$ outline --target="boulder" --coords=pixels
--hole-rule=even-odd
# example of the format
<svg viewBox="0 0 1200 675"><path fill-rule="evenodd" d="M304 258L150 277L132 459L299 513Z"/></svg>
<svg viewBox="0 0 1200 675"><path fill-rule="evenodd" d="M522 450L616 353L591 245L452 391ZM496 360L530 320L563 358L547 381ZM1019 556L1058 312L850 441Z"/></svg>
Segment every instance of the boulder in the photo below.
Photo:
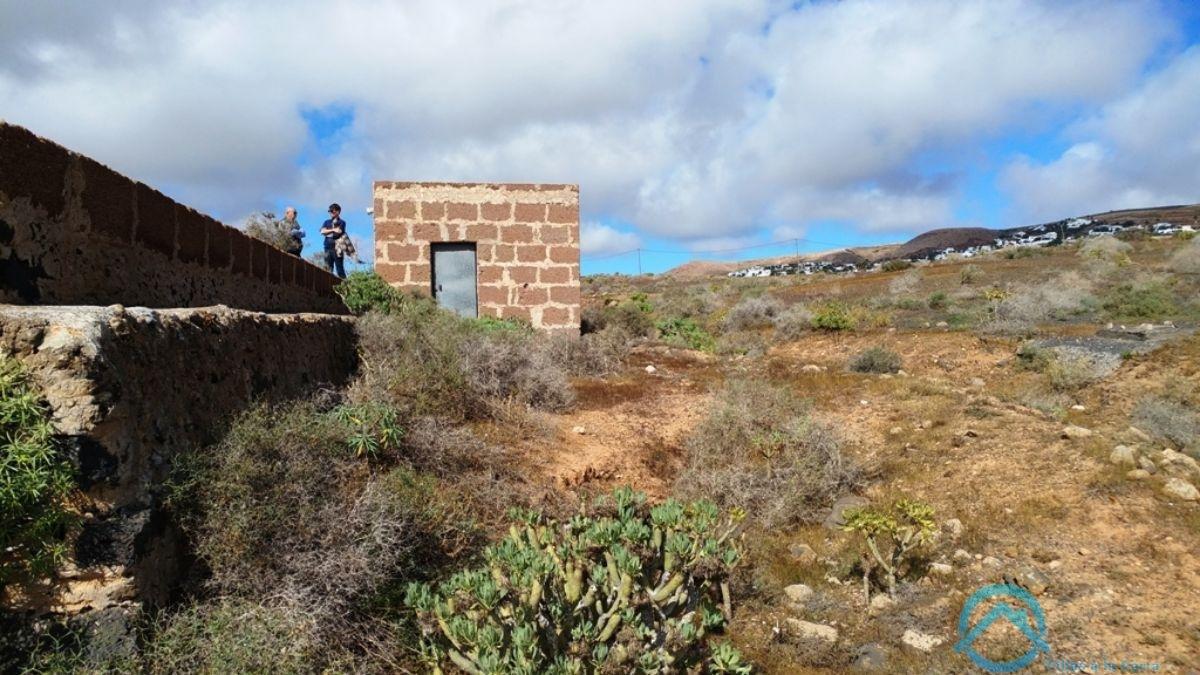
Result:
<svg viewBox="0 0 1200 675"><path fill-rule="evenodd" d="M813 596L814 592L812 588L804 584L793 584L785 587L784 592L790 601L801 605L807 602Z"/></svg>
<svg viewBox="0 0 1200 675"><path fill-rule="evenodd" d="M944 639L940 637L923 633L912 629L907 629L901 637L901 641L904 645L922 652L930 652L938 646L944 643Z"/></svg>
<svg viewBox="0 0 1200 675"><path fill-rule="evenodd" d="M1133 467L1136 463L1136 457L1133 449L1125 445L1117 445L1111 453L1109 459L1111 463L1120 466L1128 466Z"/></svg>
<svg viewBox="0 0 1200 675"><path fill-rule="evenodd" d="M1187 481L1177 477L1172 477L1167 480L1163 487L1163 492L1169 495L1185 501L1197 501L1200 497L1200 493L1195 486Z"/></svg>
<svg viewBox="0 0 1200 675"><path fill-rule="evenodd" d="M941 530L955 542L961 537L964 527L960 519L954 518L950 518L943 522Z"/></svg>
<svg viewBox="0 0 1200 675"><path fill-rule="evenodd" d="M809 565L814 564L818 561L818 557L814 549L807 544L801 543L795 543L789 546L789 552L796 561L802 564Z"/></svg>
<svg viewBox="0 0 1200 675"><path fill-rule="evenodd" d="M944 563L932 563L929 567L929 573L938 576L949 576L953 574L954 570L951 565Z"/></svg>
<svg viewBox="0 0 1200 675"><path fill-rule="evenodd" d="M885 671L887 668L887 653L880 645L873 643L869 643L859 648L852 666L853 670L864 671Z"/></svg>
<svg viewBox="0 0 1200 675"><path fill-rule="evenodd" d="M793 637L803 639L812 639L831 643L837 641L839 634L835 627L823 624L815 623L794 618L788 618L786 621L788 634Z"/></svg>
<svg viewBox="0 0 1200 675"><path fill-rule="evenodd" d="M871 598L868 609L868 615L872 617L885 613L896 605L896 601L886 594L878 594Z"/></svg>
<svg viewBox="0 0 1200 675"><path fill-rule="evenodd" d="M1075 425L1069 425L1061 431L1061 438L1071 440L1077 440L1089 438L1093 436L1093 432L1089 429Z"/></svg>
<svg viewBox="0 0 1200 675"><path fill-rule="evenodd" d="M869 500L862 497L852 495L848 495L837 500L831 508L830 512L822 524L827 528L832 529L841 529L845 524L845 520L844 515L847 510L865 507L870 504Z"/></svg>

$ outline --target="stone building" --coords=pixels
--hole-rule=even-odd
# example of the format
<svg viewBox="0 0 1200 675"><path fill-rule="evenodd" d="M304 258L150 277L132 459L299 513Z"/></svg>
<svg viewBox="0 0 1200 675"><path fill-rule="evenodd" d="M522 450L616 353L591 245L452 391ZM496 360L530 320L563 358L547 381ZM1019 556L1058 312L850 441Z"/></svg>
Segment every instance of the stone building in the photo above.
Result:
<svg viewBox="0 0 1200 675"><path fill-rule="evenodd" d="M375 269L382 278L398 289L433 295L439 303L467 317L485 316L526 320L536 328L577 334L580 326L579 219L578 186L557 184L422 183L377 181L374 185Z"/></svg>

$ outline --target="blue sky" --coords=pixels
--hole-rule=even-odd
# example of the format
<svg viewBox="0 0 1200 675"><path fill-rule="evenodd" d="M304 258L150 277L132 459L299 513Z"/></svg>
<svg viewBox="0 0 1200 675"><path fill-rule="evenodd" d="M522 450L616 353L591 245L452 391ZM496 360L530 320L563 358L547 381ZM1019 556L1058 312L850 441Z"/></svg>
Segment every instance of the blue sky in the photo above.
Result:
<svg viewBox="0 0 1200 675"><path fill-rule="evenodd" d="M735 259L898 241L935 227L1020 225L1116 208L1200 201L1200 3L1177 0L811 0L665 0L652 6L630 0L594 3L545 0L277 2L202 0L181 4L134 0L49 6L0 0L0 116L109 164L231 224L257 211L297 206L313 252L328 203L338 201L365 254L371 250L370 188L372 180L433 180L578 183L581 188L585 272L636 272L640 248L642 270L659 272L692 258Z"/></svg>

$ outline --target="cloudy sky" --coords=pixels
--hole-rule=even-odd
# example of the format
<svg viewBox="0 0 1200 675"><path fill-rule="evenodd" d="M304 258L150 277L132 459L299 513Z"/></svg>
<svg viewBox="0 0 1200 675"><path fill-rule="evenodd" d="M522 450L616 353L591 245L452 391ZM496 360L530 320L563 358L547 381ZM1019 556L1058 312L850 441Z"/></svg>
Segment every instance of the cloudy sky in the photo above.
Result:
<svg viewBox="0 0 1200 675"><path fill-rule="evenodd" d="M585 272L635 270L634 249L704 252L798 239L799 243L702 256L728 258L901 240L927 229L960 225L1011 226L1124 207L1200 202L1200 4L1183 0L856 0L779 3L771 0L519 0L159 1L0 1L0 117L67 145L232 224L253 211L298 204L313 249L326 203L337 200L346 208L352 233L369 240L371 180L464 180L580 183L583 209ZM688 258L677 253L643 253L644 268L661 271Z"/></svg>

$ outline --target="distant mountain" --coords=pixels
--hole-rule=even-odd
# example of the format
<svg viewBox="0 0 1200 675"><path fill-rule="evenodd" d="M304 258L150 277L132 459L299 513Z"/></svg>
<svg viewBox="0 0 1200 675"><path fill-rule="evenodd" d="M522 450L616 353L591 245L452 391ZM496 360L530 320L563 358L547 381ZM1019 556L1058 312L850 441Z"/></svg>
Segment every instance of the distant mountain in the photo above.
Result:
<svg viewBox="0 0 1200 675"><path fill-rule="evenodd" d="M678 278L699 278L722 275L735 270L758 266L767 266L803 261L827 263L839 265L852 264L861 267L870 263L899 258L917 258L928 257L947 249L959 250L988 245L1001 238L1014 238L1056 232L1069 226L1078 234L1102 226L1133 227L1150 227L1161 222L1168 222L1178 226L1188 225L1200 230L1200 204L1153 207L1104 212L1025 227L998 229L972 227L936 229L921 234L901 244L882 245L803 254L799 256L780 256L754 260L729 262L709 261L692 261L668 271L666 275Z"/></svg>

